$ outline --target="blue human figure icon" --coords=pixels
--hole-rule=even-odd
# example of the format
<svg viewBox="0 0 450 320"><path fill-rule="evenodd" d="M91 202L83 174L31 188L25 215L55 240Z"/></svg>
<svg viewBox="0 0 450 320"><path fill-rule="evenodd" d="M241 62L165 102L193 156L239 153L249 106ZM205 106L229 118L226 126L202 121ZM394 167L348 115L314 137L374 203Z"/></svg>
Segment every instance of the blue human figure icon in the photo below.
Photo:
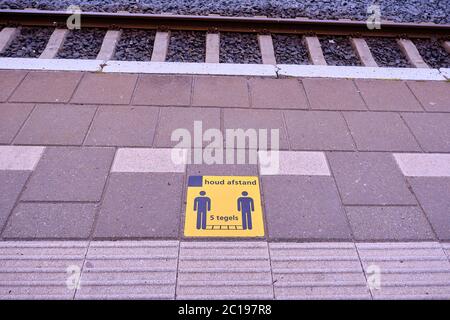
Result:
<svg viewBox="0 0 450 320"><path fill-rule="evenodd" d="M210 198L206 196L206 192L201 190L200 195L200 196L195 198L194 201L194 206L193 210L198 212L197 213L197 223L196 228L199 229L206 229L207 212L211 210L211 200Z"/></svg>
<svg viewBox="0 0 450 320"><path fill-rule="evenodd" d="M243 193L242 191L242 197L239 197L237 201L237 207L238 211L240 211L242 215L242 222L243 230L252 229L252 220L251 215L254 210L254 202L252 198L248 196L248 192L244 191Z"/></svg>

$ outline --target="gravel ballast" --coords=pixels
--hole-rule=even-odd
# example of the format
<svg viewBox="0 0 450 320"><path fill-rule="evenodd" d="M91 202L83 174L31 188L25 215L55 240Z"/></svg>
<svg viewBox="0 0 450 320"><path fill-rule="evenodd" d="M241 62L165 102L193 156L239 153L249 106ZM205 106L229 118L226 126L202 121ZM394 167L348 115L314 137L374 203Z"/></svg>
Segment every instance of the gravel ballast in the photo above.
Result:
<svg viewBox="0 0 450 320"><path fill-rule="evenodd" d="M450 6L448 0L392 0L388 1L364 0L233 0L218 0L214 1L206 0L121 0L0 0L0 9L14 9L35 8L45 10L65 10L71 5L80 6L83 11L99 11L112 12L121 11L152 13L192 14L197 15L215 14L239 16L248 16L261 15L286 18L303 17L322 19L337 19L341 18L357 20L366 20L369 15L367 11L368 7L374 3L380 2L381 18L392 21L450 23Z"/></svg>
<svg viewBox="0 0 450 320"><path fill-rule="evenodd" d="M432 68L450 68L450 55L446 51L443 46L442 42L436 39L412 39L424 61Z"/></svg>
<svg viewBox="0 0 450 320"><path fill-rule="evenodd" d="M228 63L251 64L258 64L262 63L262 59L256 34L244 33L230 33L225 32L220 34L220 63Z"/></svg>
<svg viewBox="0 0 450 320"><path fill-rule="evenodd" d="M104 37L107 31L103 29L91 28L83 28L79 30L72 30L67 37L64 42L62 47L57 54L57 58L76 59L95 59L99 53Z"/></svg>
<svg viewBox="0 0 450 320"><path fill-rule="evenodd" d="M155 31L151 31L132 29L123 30L115 52L114 60L125 61L150 61L153 49L154 40L155 36Z"/></svg>
<svg viewBox="0 0 450 320"><path fill-rule="evenodd" d="M392 38L387 38L371 37L365 39L375 60L380 67L412 67L398 45L396 39Z"/></svg>
<svg viewBox="0 0 450 320"><path fill-rule="evenodd" d="M277 63L282 64L309 64L308 51L301 35L294 35L274 34L272 36L276 59Z"/></svg>
<svg viewBox="0 0 450 320"><path fill-rule="evenodd" d="M0 56L5 57L30 58L35 58L39 57L45 48L48 41L50 37L54 30L53 28L33 28L23 27L18 35Z"/></svg>
<svg viewBox="0 0 450 320"><path fill-rule="evenodd" d="M348 37L321 37L319 38L324 56L326 61L328 65L341 66L360 66L361 64L352 46Z"/></svg>
<svg viewBox="0 0 450 320"><path fill-rule="evenodd" d="M171 62L205 62L206 36L205 32L187 31L172 31L166 61Z"/></svg>

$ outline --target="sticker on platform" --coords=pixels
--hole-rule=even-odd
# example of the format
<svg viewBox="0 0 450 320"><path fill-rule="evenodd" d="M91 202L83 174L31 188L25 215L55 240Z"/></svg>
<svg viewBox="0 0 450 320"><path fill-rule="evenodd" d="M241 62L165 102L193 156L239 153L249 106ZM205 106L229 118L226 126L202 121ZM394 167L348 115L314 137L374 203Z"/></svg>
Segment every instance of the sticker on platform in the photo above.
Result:
<svg viewBox="0 0 450 320"><path fill-rule="evenodd" d="M259 180L257 176L189 176L188 180L187 197L184 234L188 237L264 237L264 227L260 193Z"/></svg>

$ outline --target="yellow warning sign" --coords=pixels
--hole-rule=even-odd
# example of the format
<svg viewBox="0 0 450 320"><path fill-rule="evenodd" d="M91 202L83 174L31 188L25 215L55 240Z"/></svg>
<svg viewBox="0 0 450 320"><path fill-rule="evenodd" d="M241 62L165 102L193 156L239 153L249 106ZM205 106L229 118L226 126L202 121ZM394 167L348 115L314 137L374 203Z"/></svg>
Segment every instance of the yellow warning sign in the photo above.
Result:
<svg viewBox="0 0 450 320"><path fill-rule="evenodd" d="M259 180L257 176L189 176L188 180L187 197L184 234L188 237L264 237L264 228L260 193Z"/></svg>

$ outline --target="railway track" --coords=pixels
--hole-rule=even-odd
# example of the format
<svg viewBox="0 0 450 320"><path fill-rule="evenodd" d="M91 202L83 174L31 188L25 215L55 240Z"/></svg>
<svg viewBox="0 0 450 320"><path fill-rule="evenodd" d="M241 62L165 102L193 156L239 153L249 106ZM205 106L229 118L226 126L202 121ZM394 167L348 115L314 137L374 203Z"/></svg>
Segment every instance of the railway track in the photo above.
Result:
<svg viewBox="0 0 450 320"><path fill-rule="evenodd" d="M307 56L300 64L321 65L346 65L345 59L352 61L349 65L371 67L450 68L450 24L418 23L399 23L382 21L379 29L368 29L366 21L337 20L287 19L260 17L198 16L189 15L117 13L81 12L79 16L81 20L81 38L83 30L104 30L99 33L102 38L96 48L88 48L90 59L107 61L114 60L129 60L117 55L117 48L128 32L137 30L148 32L149 38L146 45L149 49L142 59L130 59L157 62L174 61L178 62L237 63L254 63L267 65L288 64L297 64L294 60L285 57L292 54L292 39L297 40L300 52L303 49ZM0 53L3 57L9 49L9 57L14 57L14 51L11 46L21 33L21 29L48 27L55 28L44 44L33 57L51 59L71 56L62 54L66 41L77 41L70 38L71 31L66 28L67 19L74 13L62 11L31 10L0 10L0 24L3 28L0 34ZM185 33L200 39L193 49L188 47L193 43L184 43L182 38L177 48L171 48L175 39L170 35L178 32L181 39ZM244 56L249 52L253 58L233 62L233 55L237 50ZM234 49L236 41L225 39L244 36L236 42L245 49ZM197 57L194 61L190 61L189 55L197 50ZM182 53L172 57L168 57L174 50ZM228 52L224 46L232 47ZM126 41L121 47L128 46Z"/></svg>

